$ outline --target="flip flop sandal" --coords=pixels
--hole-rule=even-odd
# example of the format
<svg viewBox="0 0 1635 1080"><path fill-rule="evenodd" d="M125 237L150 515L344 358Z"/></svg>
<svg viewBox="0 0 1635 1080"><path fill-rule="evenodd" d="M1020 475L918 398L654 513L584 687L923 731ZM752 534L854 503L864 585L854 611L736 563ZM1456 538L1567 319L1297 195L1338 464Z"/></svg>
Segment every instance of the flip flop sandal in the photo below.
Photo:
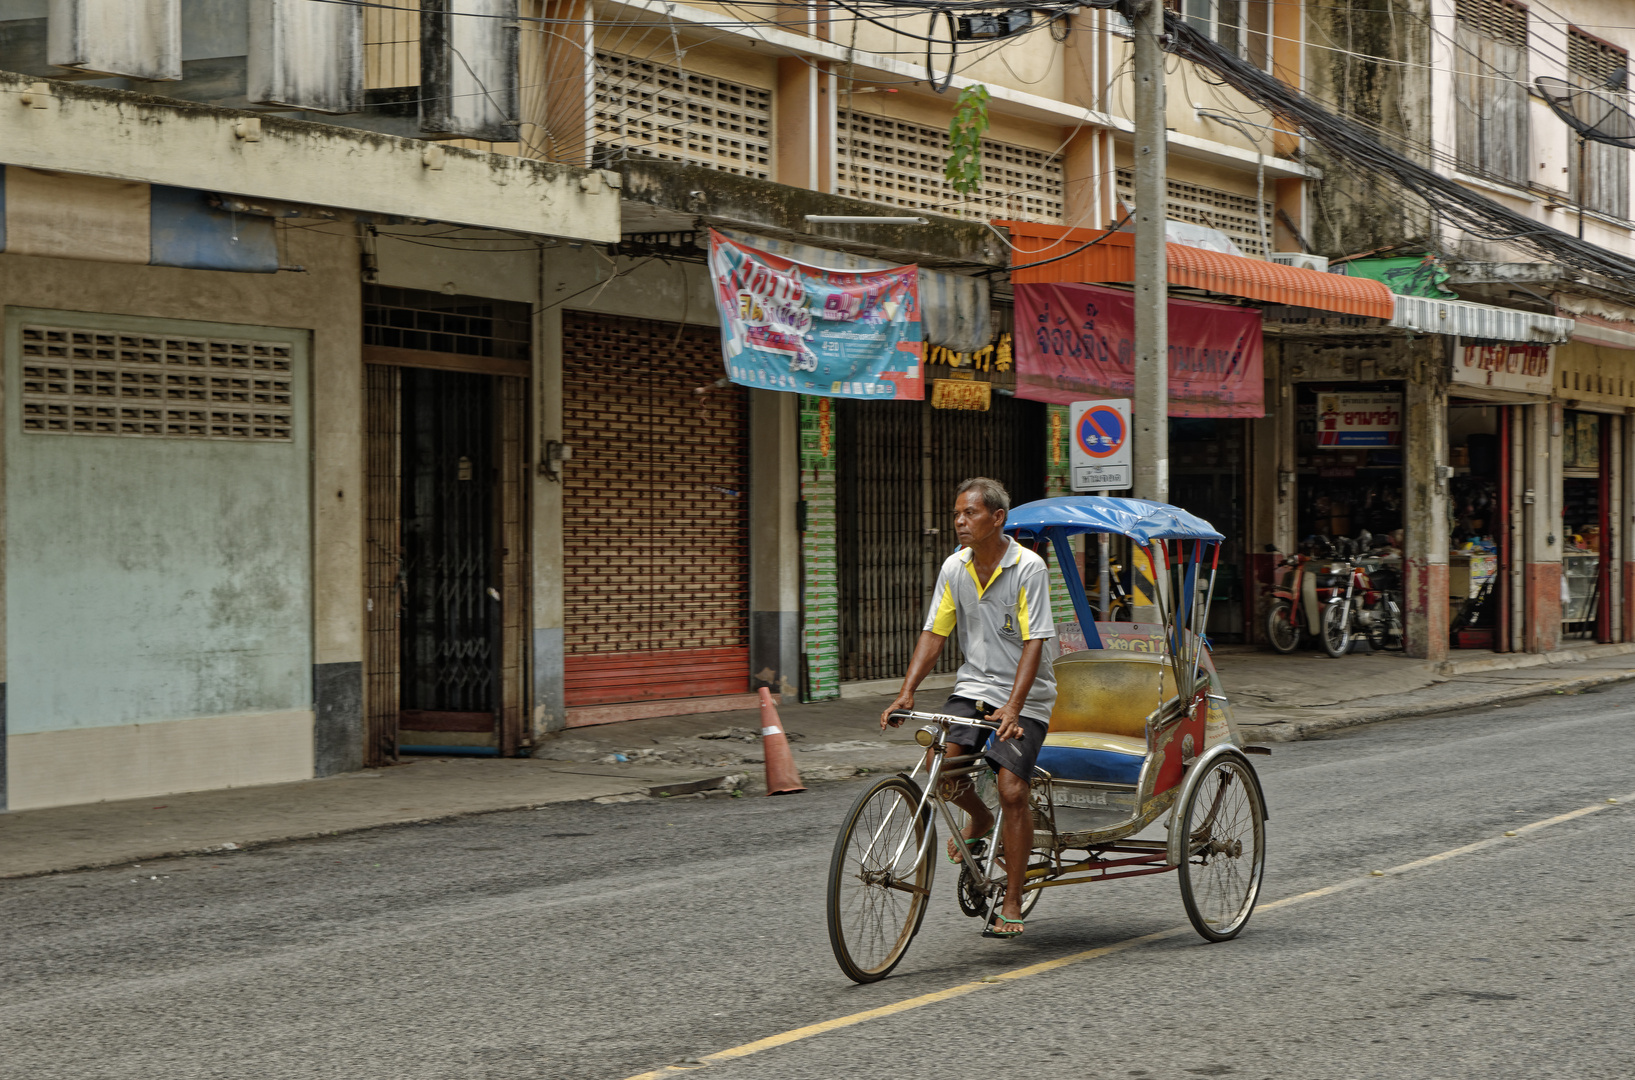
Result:
<svg viewBox="0 0 1635 1080"><path fill-rule="evenodd" d="M983 931L983 936L992 938L1009 939L1019 936L1023 933L1024 920L1011 920L1002 916L996 916L994 925L1001 924L1014 925L1017 929L1013 930L995 929L993 925Z"/></svg>
<svg viewBox="0 0 1635 1080"><path fill-rule="evenodd" d="M982 850L981 846L992 837L997 823L986 832L978 837L966 838L966 846L970 848L973 856L979 856ZM957 865L961 862L957 845L954 852L947 855L949 863Z"/></svg>

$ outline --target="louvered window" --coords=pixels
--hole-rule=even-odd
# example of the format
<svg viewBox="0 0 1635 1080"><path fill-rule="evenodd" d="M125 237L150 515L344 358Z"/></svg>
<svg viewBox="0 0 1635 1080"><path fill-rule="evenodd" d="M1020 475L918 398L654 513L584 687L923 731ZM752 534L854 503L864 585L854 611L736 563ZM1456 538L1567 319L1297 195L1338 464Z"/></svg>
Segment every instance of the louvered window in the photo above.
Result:
<svg viewBox="0 0 1635 1080"><path fill-rule="evenodd" d="M770 178L771 138L771 91L679 69L676 65L603 52L596 52L595 123L599 159L605 161L634 156L679 161L761 179Z"/></svg>
<svg viewBox="0 0 1635 1080"><path fill-rule="evenodd" d="M1629 218L1629 151L1606 143L1585 141L1581 160L1575 137L1570 160L1572 199L1582 199L1586 208L1620 218ZM1627 91L1628 75L1628 52L1574 28L1568 28L1568 70L1570 81L1580 87L1602 93L1627 109L1632 105Z"/></svg>
<svg viewBox="0 0 1635 1080"><path fill-rule="evenodd" d="M21 393L22 431L35 433L290 442L293 437L292 346L283 342L128 333L56 326L26 325L22 327Z"/></svg>
<svg viewBox="0 0 1635 1080"><path fill-rule="evenodd" d="M1462 170L1514 184L1529 184L1529 152L1528 29L1526 9L1510 0L1457 0L1454 45L1456 158Z"/></svg>
<svg viewBox="0 0 1635 1080"><path fill-rule="evenodd" d="M979 193L967 198L950 189L943 172L950 152L947 130L852 110L842 110L838 115L838 193L884 205L927 210L953 216L983 220L1000 217L1059 223L1063 215L1063 172L1059 157L1043 150L991 140L982 142L983 182Z"/></svg>
<svg viewBox="0 0 1635 1080"><path fill-rule="evenodd" d="M1261 201L1257 211L1257 199L1253 197L1171 179L1167 183L1166 216L1171 219L1216 229L1231 238L1245 254L1254 257L1265 257L1269 252L1267 240L1276 209L1270 201ZM1119 169L1116 174L1117 190L1120 199L1133 204L1134 174L1131 169Z"/></svg>

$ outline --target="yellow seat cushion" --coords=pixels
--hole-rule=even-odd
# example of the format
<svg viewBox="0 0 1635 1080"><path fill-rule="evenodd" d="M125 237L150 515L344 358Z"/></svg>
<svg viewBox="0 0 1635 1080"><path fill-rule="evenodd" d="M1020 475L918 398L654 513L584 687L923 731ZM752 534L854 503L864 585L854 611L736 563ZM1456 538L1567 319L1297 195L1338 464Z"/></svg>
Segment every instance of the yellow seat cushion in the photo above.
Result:
<svg viewBox="0 0 1635 1080"><path fill-rule="evenodd" d="M1146 739L1096 733L1058 733L1051 731L1044 740L1044 745L1090 750L1095 750L1144 756L1146 752Z"/></svg>
<svg viewBox="0 0 1635 1080"><path fill-rule="evenodd" d="M1050 720L1051 734L1092 733L1140 740L1144 748L1146 717L1176 693L1173 669L1162 654L1105 649L1075 651L1055 659L1053 667L1057 683L1057 698Z"/></svg>

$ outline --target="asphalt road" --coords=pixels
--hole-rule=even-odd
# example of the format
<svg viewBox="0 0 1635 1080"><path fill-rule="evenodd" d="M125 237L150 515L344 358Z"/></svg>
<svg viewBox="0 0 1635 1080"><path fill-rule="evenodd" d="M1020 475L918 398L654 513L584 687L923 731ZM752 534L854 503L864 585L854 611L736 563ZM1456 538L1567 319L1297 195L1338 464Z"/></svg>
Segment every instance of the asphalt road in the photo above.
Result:
<svg viewBox="0 0 1635 1080"><path fill-rule="evenodd" d="M793 798L550 807L237 853L0 884L0 1078L528 1078L612 1080L959 986L970 991L707 1066L699 1078L990 1077L1021 1066L1028 1077L1574 1077L1628 1077L1635 1059L1629 980L1635 969L1635 804L1605 799L1635 795L1635 688L1627 687L1357 729L1257 758L1271 809L1264 905L1237 941L1209 946L1187 930L1084 959L1080 954L1186 925L1172 875L1048 891L1020 941L983 940L955 906L946 866L922 931L893 978L862 988L845 981L830 955L823 923L823 877L837 824L863 782L829 783ZM1380 879L1368 875L1592 805L1601 810ZM1067 956L1078 961L1013 980L977 981Z"/></svg>

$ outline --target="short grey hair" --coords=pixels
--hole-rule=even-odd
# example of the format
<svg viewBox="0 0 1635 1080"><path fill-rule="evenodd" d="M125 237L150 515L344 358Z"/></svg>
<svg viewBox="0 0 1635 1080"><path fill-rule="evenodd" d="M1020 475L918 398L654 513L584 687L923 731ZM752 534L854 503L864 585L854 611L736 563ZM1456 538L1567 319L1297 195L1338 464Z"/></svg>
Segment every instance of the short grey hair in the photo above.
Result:
<svg viewBox="0 0 1635 1080"><path fill-rule="evenodd" d="M956 498L968 492L977 492L986 508L991 512L1010 509L1011 503L1010 495L1001 483L988 477L971 477L961 482L956 491Z"/></svg>

